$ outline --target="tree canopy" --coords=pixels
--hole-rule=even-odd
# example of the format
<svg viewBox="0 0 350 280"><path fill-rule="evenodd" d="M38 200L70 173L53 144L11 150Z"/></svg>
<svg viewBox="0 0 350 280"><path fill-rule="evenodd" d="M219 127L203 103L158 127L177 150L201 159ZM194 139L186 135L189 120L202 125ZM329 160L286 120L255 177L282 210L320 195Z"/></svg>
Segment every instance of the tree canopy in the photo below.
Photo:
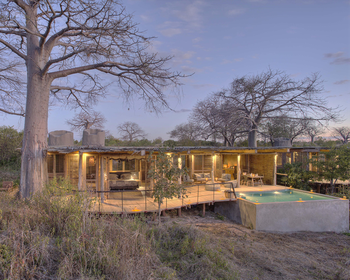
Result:
<svg viewBox="0 0 350 280"><path fill-rule="evenodd" d="M156 54L147 51L152 39L144 35L126 11L124 6L117 0L13 0L15 1L0 1L0 42L2 55L10 59L10 65L20 65L27 78L25 95L26 99L24 136L22 149L21 180L21 197L28 197L43 188L47 177L47 167L45 153L47 139L48 105L57 102L72 108L87 108L96 103L99 98L105 94L106 88L111 82L116 84L126 99L135 94L144 101L146 106L154 111L168 105L163 90L171 86L176 87L180 85L181 74L170 72L166 64L172 57L160 57ZM22 114L14 108L6 108L10 103L2 97L0 107L5 111ZM114 78L107 80L107 76Z"/></svg>
<svg viewBox="0 0 350 280"><path fill-rule="evenodd" d="M221 90L215 94L224 99L231 111L239 112L239 116L248 123L247 128L249 146L256 147L258 127L263 121L274 118L279 115L288 115L290 119L299 119L326 121L337 119L337 111L329 107L325 99L322 95L322 87L320 77L317 73L298 81L291 79L290 76L280 71L273 71L270 69L260 74L251 76L246 76L234 79L228 88Z"/></svg>

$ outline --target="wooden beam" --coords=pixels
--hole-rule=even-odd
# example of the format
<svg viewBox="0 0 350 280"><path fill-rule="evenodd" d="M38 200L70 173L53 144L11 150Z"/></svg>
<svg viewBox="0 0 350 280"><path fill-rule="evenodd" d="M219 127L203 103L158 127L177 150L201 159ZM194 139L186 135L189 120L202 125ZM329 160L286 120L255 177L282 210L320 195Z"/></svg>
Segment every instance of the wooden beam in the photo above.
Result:
<svg viewBox="0 0 350 280"><path fill-rule="evenodd" d="M274 157L274 164L273 169L274 167L273 174L274 174L273 185L276 186L277 184L277 152Z"/></svg>
<svg viewBox="0 0 350 280"><path fill-rule="evenodd" d="M83 162L83 153L79 153L79 161L78 178L78 190L82 190L83 182L82 165L83 165L82 160Z"/></svg>
<svg viewBox="0 0 350 280"><path fill-rule="evenodd" d="M104 160L103 156L100 156L100 180L101 196L101 203L105 202L104 201Z"/></svg>
<svg viewBox="0 0 350 280"><path fill-rule="evenodd" d="M53 176L56 177L56 154L53 154Z"/></svg>
<svg viewBox="0 0 350 280"><path fill-rule="evenodd" d="M237 187L240 187L241 173L240 163L241 155L238 155L237 158Z"/></svg>

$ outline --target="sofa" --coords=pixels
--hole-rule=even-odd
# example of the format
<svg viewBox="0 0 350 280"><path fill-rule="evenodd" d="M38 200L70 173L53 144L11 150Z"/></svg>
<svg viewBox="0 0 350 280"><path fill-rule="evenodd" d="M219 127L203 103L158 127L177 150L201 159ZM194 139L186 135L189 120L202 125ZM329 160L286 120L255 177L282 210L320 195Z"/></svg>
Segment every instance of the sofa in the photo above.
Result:
<svg viewBox="0 0 350 280"><path fill-rule="evenodd" d="M194 181L197 182L204 182L209 181L211 177L210 174L211 173L194 173L193 176Z"/></svg>

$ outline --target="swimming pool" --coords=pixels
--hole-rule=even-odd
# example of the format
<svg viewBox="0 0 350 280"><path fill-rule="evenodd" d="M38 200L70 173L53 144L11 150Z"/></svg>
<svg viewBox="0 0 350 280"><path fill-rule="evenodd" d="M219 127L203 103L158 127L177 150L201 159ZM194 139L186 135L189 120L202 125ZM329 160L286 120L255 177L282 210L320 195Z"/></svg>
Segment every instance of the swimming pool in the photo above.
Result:
<svg viewBox="0 0 350 280"><path fill-rule="evenodd" d="M333 232L349 232L349 200L325 195L317 194L305 191L285 188L277 191L237 191L238 200L233 202L225 202L215 203L215 212L222 214L231 220L253 229L265 231L291 232L298 231Z"/></svg>
<svg viewBox="0 0 350 280"><path fill-rule="evenodd" d="M273 191L261 192L263 191L257 192L238 192L237 197L247 200L254 203L264 203L279 202L296 201L301 202L305 201L326 200L337 199L327 196L318 195L314 193L305 192L292 189L287 189L285 190Z"/></svg>

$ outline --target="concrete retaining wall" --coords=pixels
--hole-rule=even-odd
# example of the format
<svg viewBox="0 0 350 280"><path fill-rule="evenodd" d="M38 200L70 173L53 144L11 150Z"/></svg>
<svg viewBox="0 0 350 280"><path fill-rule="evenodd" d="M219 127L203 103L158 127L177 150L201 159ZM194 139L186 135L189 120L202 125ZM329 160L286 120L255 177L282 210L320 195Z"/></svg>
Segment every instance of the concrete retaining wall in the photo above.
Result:
<svg viewBox="0 0 350 280"><path fill-rule="evenodd" d="M349 200L336 199L317 201L293 202L283 202L256 204L248 201L239 199L237 202L221 202L215 204L215 212L219 213L225 216L229 219L250 228L263 231L282 232L309 231L318 232L349 232Z"/></svg>

